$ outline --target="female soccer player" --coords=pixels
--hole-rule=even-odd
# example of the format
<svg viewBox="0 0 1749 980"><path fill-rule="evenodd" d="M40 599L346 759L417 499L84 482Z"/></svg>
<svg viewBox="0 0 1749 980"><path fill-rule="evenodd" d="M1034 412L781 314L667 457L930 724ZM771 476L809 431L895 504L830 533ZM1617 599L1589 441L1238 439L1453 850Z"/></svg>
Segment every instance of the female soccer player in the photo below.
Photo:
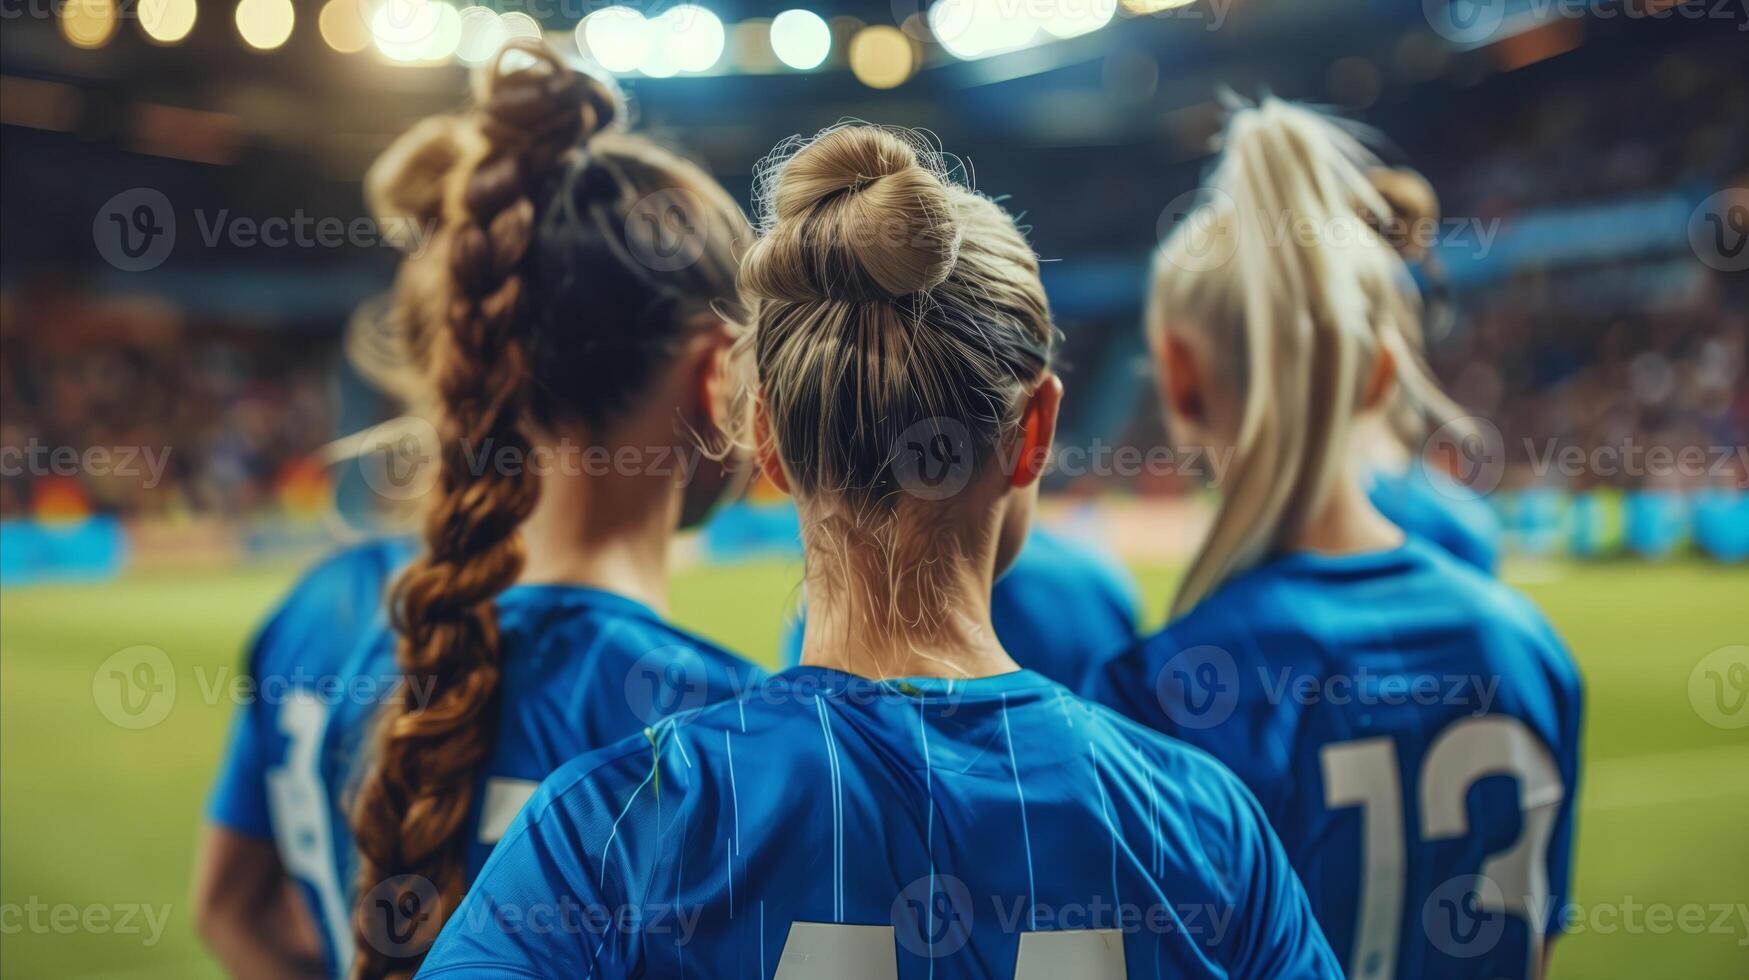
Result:
<svg viewBox="0 0 1749 980"><path fill-rule="evenodd" d="M1062 389L1051 371L1052 331L1036 259L1009 217L993 203L945 180L932 155L902 134L859 124L831 129L764 171L765 234L743 262L741 286L758 304L751 340L758 369L756 440L766 472L795 496L802 521L810 605L803 662L736 700L678 717L567 766L547 782L504 839L427 959L424 976L1079 977L1336 977L1339 972L1276 842L1238 781L1203 755L1128 723L1015 664L992 635L992 579L1012 557L999 526L1029 514Z"/></svg>
<svg viewBox="0 0 1749 980"><path fill-rule="evenodd" d="M199 889L214 905L232 896L281 896L293 877L323 932L319 961L276 920L212 935L215 947L237 973L254 976L311 969L369 977L407 975L513 815L541 779L568 758L747 685L756 668L663 620L668 551L701 445L730 401L737 238L751 234L726 194L697 168L639 138L608 131L618 108L606 88L569 70L545 47L516 44L491 66L474 113L424 122L391 151L371 182L392 201L428 201L441 222L430 253L409 264L398 286L410 359L427 370L438 411L440 477L429 502L422 549L393 587L391 620L341 643L332 633L332 603L299 593L259 640L251 668L264 695L243 712L213 806ZM237 852L251 857L253 875L224 878ZM415 924L406 933L384 919L387 909Z"/></svg>
<svg viewBox="0 0 1749 980"><path fill-rule="evenodd" d="M1500 518L1485 500L1435 467L1423 454L1432 426L1448 437L1438 449L1470 455L1449 461L1460 466L1476 465L1475 454L1493 451L1465 431L1466 414L1439 389L1424 369L1416 372L1419 387L1397 386L1394 405L1386 413L1371 413L1355 422L1355 445L1371 475L1367 496L1382 515L1411 535L1416 535L1492 575L1499 565ZM1439 275L1426 245L1440 220L1439 200L1430 184L1412 169L1379 167L1366 174L1379 199L1362 205L1362 217L1384 218L1380 231L1409 265L1419 267L1424 282ZM1421 358L1424 332L1412 317L1396 327L1408 356ZM1403 289L1417 289L1415 283L1404 281ZM1382 213L1372 210L1382 203L1386 210Z"/></svg>
<svg viewBox="0 0 1749 980"><path fill-rule="evenodd" d="M1218 512L1176 598L1173 622L1100 670L1091 689L1096 697L1145 724L1206 748L1234 769L1256 794L1298 869L1326 934L1355 978L1522 977L1538 975L1567 891L1578 771L1581 681L1558 636L1526 601L1477 569L1405 534L1371 506L1349 452L1355 421L1390 405L1394 385L1417 390L1429 384L1400 333L1416 314L1401 287L1403 260L1354 213L1355 200L1379 214L1384 206L1364 175L1375 162L1345 129L1304 107L1270 100L1233 114L1207 202L1161 247L1148 324L1170 424L1188 441L1235 450Z"/></svg>

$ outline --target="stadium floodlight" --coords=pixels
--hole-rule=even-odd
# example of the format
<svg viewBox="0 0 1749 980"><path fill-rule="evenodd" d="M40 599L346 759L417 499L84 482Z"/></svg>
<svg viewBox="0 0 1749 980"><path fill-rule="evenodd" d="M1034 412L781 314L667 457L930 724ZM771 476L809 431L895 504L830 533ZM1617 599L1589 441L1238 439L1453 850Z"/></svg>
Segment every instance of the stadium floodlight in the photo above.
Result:
<svg viewBox="0 0 1749 980"><path fill-rule="evenodd" d="M1115 15L1117 0L1056 0L1054 13L1042 20L1041 25L1048 34L1060 39L1070 38L1095 31L1105 26Z"/></svg>
<svg viewBox="0 0 1749 980"><path fill-rule="evenodd" d="M457 51L463 35L463 25L459 10L440 0L384 0L372 15L371 32L376 46L385 57L398 62L430 62L446 60Z"/></svg>
<svg viewBox="0 0 1749 980"><path fill-rule="evenodd" d="M720 19L706 8L693 4L681 4L668 10L649 22L649 49L641 67L645 74L660 77L681 71L700 72L710 69L721 57L725 44L725 30Z"/></svg>
<svg viewBox="0 0 1749 980"><path fill-rule="evenodd" d="M196 0L153 0L153 2L141 3L138 9L139 25L143 33L152 41L159 44L174 44L184 39L192 29L198 14Z"/></svg>
<svg viewBox="0 0 1749 980"><path fill-rule="evenodd" d="M957 58L969 60L1021 48L1033 42L1040 29L1040 22L1029 11L1015 8L1004 0L939 0L930 8L928 18L931 32L939 43ZM1058 0L1066 4L1094 4L1099 0Z"/></svg>
<svg viewBox="0 0 1749 980"><path fill-rule="evenodd" d="M59 24L62 35L76 47L87 49L100 48L108 43L115 31L117 22L117 12L114 0L85 0L85 2L66 3L61 8Z"/></svg>
<svg viewBox="0 0 1749 980"><path fill-rule="evenodd" d="M577 32L579 51L610 72L623 73L638 69L648 56L651 41L649 24L639 11L627 6L615 5L592 12L580 22Z"/></svg>
<svg viewBox="0 0 1749 980"><path fill-rule="evenodd" d="M830 51L831 41L830 29L825 20L811 11L800 9L791 9L779 13L770 24L770 42L774 53L785 65L798 70L808 70L816 67L824 61Z"/></svg>
<svg viewBox="0 0 1749 980"><path fill-rule="evenodd" d="M877 89L894 88L909 79L916 69L917 61L913 41L895 26L875 25L863 29L852 38L848 50L848 60L853 74L864 84Z"/></svg>
<svg viewBox="0 0 1749 980"><path fill-rule="evenodd" d="M513 11L501 14L499 18L500 26L504 33L506 42L518 39L527 39L537 41L543 40L543 30L539 22L532 16L522 11Z"/></svg>
<svg viewBox="0 0 1749 980"><path fill-rule="evenodd" d="M488 60L503 46L508 36L498 13L490 8L479 6L470 6L459 12L459 19L461 31L455 54L460 61L469 64L481 64Z"/></svg>
<svg viewBox="0 0 1749 980"><path fill-rule="evenodd" d="M363 50L371 45L372 39L359 0L327 0L320 10L318 17L318 29L321 36L331 49L341 54L352 54Z"/></svg>
<svg viewBox="0 0 1749 980"><path fill-rule="evenodd" d="M295 12L291 0L241 0L234 12L234 22L239 34L249 46L262 51L274 50L283 45L292 33L295 21Z"/></svg>

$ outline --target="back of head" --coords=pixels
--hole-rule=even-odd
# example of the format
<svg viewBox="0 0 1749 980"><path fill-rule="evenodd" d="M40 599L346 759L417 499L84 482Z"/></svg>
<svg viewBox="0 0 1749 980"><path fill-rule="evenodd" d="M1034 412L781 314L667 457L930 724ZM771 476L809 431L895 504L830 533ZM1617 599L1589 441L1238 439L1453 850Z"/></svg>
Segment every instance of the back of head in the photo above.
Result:
<svg viewBox="0 0 1749 980"><path fill-rule="evenodd" d="M1156 257L1149 329L1200 330L1214 354L1213 374L1242 393L1242 413L1218 515L1174 603L1174 613L1186 611L1228 577L1264 558L1305 525L1348 460L1349 435L1380 357L1389 355L1404 396L1421 404L1448 405L1419 357L1419 308L1402 256L1375 231L1391 219L1391 206L1368 176L1380 163L1349 127L1306 107L1269 98L1233 113L1224 133L1221 159L1207 185L1208 199L1163 243Z"/></svg>
<svg viewBox="0 0 1749 980"><path fill-rule="evenodd" d="M425 549L396 583L390 609L401 671L426 692L422 704L385 704L371 766L353 807L361 894L391 881L392 900L417 899L416 882L434 884L442 903L421 927L434 931L462 894L475 780L496 738L503 659L494 601L521 573L524 552L517 528L536 506L541 480L528 462L535 434L581 426L596 440L639 400L702 314L739 319L734 276L738 248L751 234L728 195L698 168L640 138L609 131L621 108L604 83L572 71L545 45L515 41L481 75L475 111L416 125L373 169L366 188L375 212L434 222L436 235L402 270L388 340L353 346L385 358L376 373L403 379L393 390L415 408L435 406L440 479L427 501ZM363 977L411 975L420 958L373 944L368 915L359 915L356 973ZM664 252L647 237L640 208L671 224L685 252Z"/></svg>
<svg viewBox="0 0 1749 980"><path fill-rule="evenodd" d="M763 235L743 261L739 283L755 307L752 343L759 390L779 455L808 527L827 534L872 535L887 550L919 542L918 522L941 521L950 508L968 504L965 482L989 471L1018 426L1023 401L1050 367L1055 337L1035 255L1010 217L992 202L951 181L938 154L915 134L865 125L842 125L781 149L762 169L759 203ZM913 480L919 451L954 470L953 485Z"/></svg>
<svg viewBox="0 0 1749 980"><path fill-rule="evenodd" d="M1412 371L1406 372L1385 420L1401 445L1412 450L1427 438L1429 427L1450 427L1454 437L1472 431L1463 410L1438 386L1424 358L1428 323L1449 326L1453 312L1444 295L1440 266L1429 249L1440 229L1441 211L1437 193L1424 176L1409 168L1374 167L1366 176L1387 210L1384 214L1362 209L1362 214L1407 263L1417 263L1422 275L1422 287L1411 281L1402 285L1411 314L1401 317L1401 338L1406 357L1412 358ZM1427 302L1420 302L1424 286Z"/></svg>

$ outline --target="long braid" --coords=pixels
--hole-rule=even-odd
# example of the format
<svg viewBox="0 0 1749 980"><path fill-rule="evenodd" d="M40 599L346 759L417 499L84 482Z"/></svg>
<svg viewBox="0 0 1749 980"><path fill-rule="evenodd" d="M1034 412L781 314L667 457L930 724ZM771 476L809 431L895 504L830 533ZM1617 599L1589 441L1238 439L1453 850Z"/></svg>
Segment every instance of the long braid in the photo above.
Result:
<svg viewBox="0 0 1749 980"><path fill-rule="evenodd" d="M525 260L535 233L536 215L566 154L613 116L612 102L540 44L510 44L494 61L476 117L483 141L471 169L465 167L448 256L450 300L446 328L437 339L435 380L441 401L441 477L425 526L425 553L397 580L391 605L405 690L420 691L423 704L400 699L384 705L372 769L359 790L352 821L360 857L354 974L360 978L411 977L447 914L456 908L464 891L474 784L497 735L503 651L494 609L495 597L519 577L525 555L517 528L536 506L540 483L524 466L509 472L488 462L506 451L525 461L531 446L522 426L532 390L525 335ZM384 918L391 914L416 922L414 936L384 935ZM533 63L508 70L506 56Z"/></svg>

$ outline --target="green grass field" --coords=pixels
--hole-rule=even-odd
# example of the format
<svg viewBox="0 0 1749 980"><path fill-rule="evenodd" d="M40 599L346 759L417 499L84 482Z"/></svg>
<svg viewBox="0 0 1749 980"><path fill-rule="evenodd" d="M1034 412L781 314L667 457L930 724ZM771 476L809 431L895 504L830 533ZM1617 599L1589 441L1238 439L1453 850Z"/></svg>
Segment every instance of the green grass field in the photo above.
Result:
<svg viewBox="0 0 1749 980"><path fill-rule="evenodd" d="M230 702L206 692L236 666L241 641L290 580L293 569L254 569L215 573L162 574L106 586L46 586L0 592L0 967L5 976L205 976L217 973L190 931L185 896L192 848L206 788L222 746ZM1584 668L1590 696L1576 900L1584 915L1554 957L1556 978L1680 978L1702 980L1749 977L1749 726L1730 730L1709 724L1690 702L1690 673L1711 650L1749 643L1749 569L1623 563L1515 569L1512 577L1542 605L1573 647ZM743 651L771 651L797 571L793 565L766 563L693 570L676 585L677 617ZM167 718L144 731L123 730L99 713L93 682L99 664L118 650L143 644L164 649L176 666L177 697ZM1174 573L1168 568L1139 569L1147 593L1162 607ZM163 925L155 937L142 908Z"/></svg>

